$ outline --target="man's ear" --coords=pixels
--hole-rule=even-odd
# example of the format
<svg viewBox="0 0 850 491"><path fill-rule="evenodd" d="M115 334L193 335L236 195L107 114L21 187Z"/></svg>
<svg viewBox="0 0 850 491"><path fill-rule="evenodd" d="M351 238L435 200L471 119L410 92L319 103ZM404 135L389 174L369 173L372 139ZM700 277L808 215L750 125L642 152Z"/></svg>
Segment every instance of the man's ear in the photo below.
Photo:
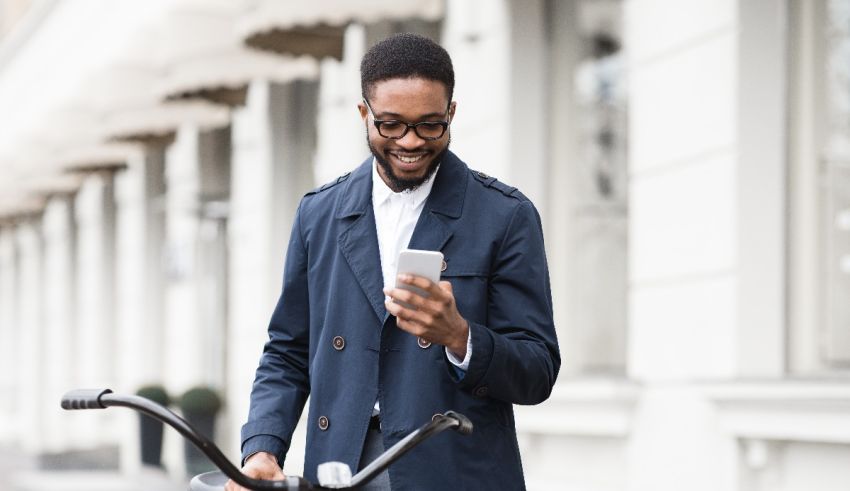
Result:
<svg viewBox="0 0 850 491"><path fill-rule="evenodd" d="M368 111L364 103L362 101L357 104L357 105L361 118L365 121L368 116Z"/></svg>
<svg viewBox="0 0 850 491"><path fill-rule="evenodd" d="M452 101L449 108L449 120L450 122L454 120L455 113L457 104L456 101Z"/></svg>

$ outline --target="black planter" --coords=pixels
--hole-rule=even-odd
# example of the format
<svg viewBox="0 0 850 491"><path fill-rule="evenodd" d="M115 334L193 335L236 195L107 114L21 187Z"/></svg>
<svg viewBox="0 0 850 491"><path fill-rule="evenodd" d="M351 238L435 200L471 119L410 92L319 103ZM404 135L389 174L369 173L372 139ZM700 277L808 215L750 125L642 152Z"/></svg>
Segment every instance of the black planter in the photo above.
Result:
<svg viewBox="0 0 850 491"><path fill-rule="evenodd" d="M211 471L216 469L215 465L211 463L203 453L188 440L184 440L184 450L186 469L187 475L195 475ZM199 432L212 441L215 435L214 431L216 415L208 411L199 412L189 411L183 411L183 417Z"/></svg>
<svg viewBox="0 0 850 491"><path fill-rule="evenodd" d="M158 467L162 467L161 459L163 436L163 424L157 420L143 414L139 414L139 420L141 455L141 460L143 465ZM150 400L163 406L168 406L170 402L170 398L164 387L160 385L147 385L138 389L136 394Z"/></svg>
<svg viewBox="0 0 850 491"><path fill-rule="evenodd" d="M149 466L162 467L161 460L163 436L163 424L160 422L146 415L140 414L139 418L140 430L141 456L141 460L143 464Z"/></svg>

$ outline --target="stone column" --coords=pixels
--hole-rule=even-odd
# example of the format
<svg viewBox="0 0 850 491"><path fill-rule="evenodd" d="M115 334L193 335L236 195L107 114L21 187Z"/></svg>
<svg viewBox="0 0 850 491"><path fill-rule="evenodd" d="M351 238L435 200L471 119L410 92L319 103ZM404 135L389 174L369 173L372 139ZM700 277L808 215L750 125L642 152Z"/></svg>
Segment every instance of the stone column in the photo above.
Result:
<svg viewBox="0 0 850 491"><path fill-rule="evenodd" d="M163 205L165 189L164 170L164 152L169 139L145 142L142 151L129 159L126 169L115 175L115 191L117 211L116 244L116 320L118 351L121 355L117 363L119 383L122 392L131 394L146 384L164 384L163 300L162 259L165 211ZM121 467L124 472L135 472L140 468L138 415L128 411L116 416L122 419Z"/></svg>
<svg viewBox="0 0 850 491"><path fill-rule="evenodd" d="M315 179L317 183L325 183L350 170L369 155L365 134L365 128L357 110L357 104L361 99L359 68L360 61L365 51L366 31L364 27L359 25L351 25L346 29L343 60L339 62L331 59L325 59L321 62L318 100L305 116L312 114L315 120L312 124L318 126L318 140L316 146Z"/></svg>
<svg viewBox="0 0 850 491"><path fill-rule="evenodd" d="M10 221L0 226L0 440L16 442L20 429L14 422L18 420L19 406L16 395L20 389L17 375L21 369L19 357L19 341L20 331L17 327L18 323L18 268L15 225Z"/></svg>
<svg viewBox="0 0 850 491"><path fill-rule="evenodd" d="M222 327L208 324L224 316L219 309L225 308L216 301L211 303L207 290L224 288L222 275L215 276L213 285L209 284L209 271L222 269L208 261L224 261L220 254L209 252L219 235L223 238L218 222L226 217L226 202L229 183L229 129L205 131L189 124L178 131L174 142L166 151L165 178L168 191L163 202L166 210L165 231L165 364L169 387L176 395L196 384L220 385L222 376L219 355L212 354L214 337L221 336ZM210 310L220 313L208 315Z"/></svg>
<svg viewBox="0 0 850 491"><path fill-rule="evenodd" d="M510 66L513 59L511 7L510 0L449 0L447 4L442 43L452 57L456 82L454 98L458 103L456 115L452 125L452 149L474 169L483 171L513 185L511 172L512 146L518 139L511 135L513 125L509 120L515 106L512 100L512 79L519 76ZM515 22L520 23L539 12L539 1L533 1L530 14L521 14ZM538 33L526 33L529 37L529 43L535 44L539 39ZM530 54L532 64L539 60L540 53ZM531 159L523 159L522 165L530 164ZM529 94L529 98L542 94Z"/></svg>
<svg viewBox="0 0 850 491"><path fill-rule="evenodd" d="M66 391L76 388L71 367L80 362L79 354L72 347L77 336L75 292L76 278L76 226L74 218L74 195L66 194L52 196L47 203L42 222L42 232L44 243L44 275L42 312L44 317L44 338L40 358L44 371L43 396L49 408L42 423L45 433L45 449L52 452L63 451L68 444L68 412L51 410L56 407L50 401L58 401Z"/></svg>
<svg viewBox="0 0 850 491"><path fill-rule="evenodd" d="M17 423L20 429L18 433L20 448L29 453L37 454L43 451L46 432L43 423L43 417L50 402L45 400L43 386L45 379L45 369L42 347L45 340L43 307L44 303L43 287L44 283L43 269L44 265L43 246L43 239L41 235L41 215L29 217L16 226L15 243L18 253L18 272L16 285L18 305L15 329L19 332L14 371L19 379L19 386L14 396L19 398L19 409Z"/></svg>
<svg viewBox="0 0 850 491"><path fill-rule="evenodd" d="M76 361L73 365L75 384L84 387L115 387L118 380L116 360L118 348L114 313L115 299L115 222L116 212L114 200L113 171L101 170L91 173L85 178L74 203L78 229L77 236L76 326L77 335L72 343ZM78 446L85 447L117 443L114 413L79 414L79 424L75 423L72 429Z"/></svg>
<svg viewBox="0 0 850 491"><path fill-rule="evenodd" d="M223 389L226 382L226 345L228 314L227 281L229 256L227 246L227 232L231 178L231 127L202 132L199 136L199 164L200 168L198 258L199 314L204 333L202 348L204 376L203 382L218 389Z"/></svg>
<svg viewBox="0 0 850 491"><path fill-rule="evenodd" d="M199 167L198 142L200 130L196 126L186 125L178 130L174 142L166 151L165 174L167 191L164 202L166 211L165 234L165 299L164 310L165 318L164 361L169 391L177 395L205 378L201 364L201 327L199 323L197 281L197 246L199 222Z"/></svg>
<svg viewBox="0 0 850 491"><path fill-rule="evenodd" d="M115 192L118 217L116 232L116 279L118 342L122 356L118 368L121 385L125 391L131 392L146 384L163 384L165 375L163 359L163 301L163 249L165 214L164 203L165 196L164 157L168 140L147 142L142 152L129 160L126 169L115 175Z"/></svg>
<svg viewBox="0 0 850 491"><path fill-rule="evenodd" d="M239 429L246 420L251 385L262 347L267 338L266 329L281 287L285 254L292 222L298 203L305 192L314 187L313 166L316 137L315 133L317 91L315 82L297 82L279 85L258 81L250 86L247 105L234 114L233 131L233 176L228 237L231 256L230 271L228 354L228 399L231 403L228 415L229 448L232 458L237 458L240 440ZM287 470L298 471L300 446L293 445L293 457L287 459Z"/></svg>
<svg viewBox="0 0 850 491"><path fill-rule="evenodd" d="M173 397L178 398L188 389L198 384L220 389L223 384L222 344L226 307L218 294L226 288L222 262L226 262L223 245L224 235L222 229L226 215L226 194L229 183L229 128L208 130L189 123L179 128L172 143L165 151L165 180L167 192L164 197L165 220L164 237L164 327L162 345L166 388ZM170 469L182 469L182 442L166 437L164 456Z"/></svg>

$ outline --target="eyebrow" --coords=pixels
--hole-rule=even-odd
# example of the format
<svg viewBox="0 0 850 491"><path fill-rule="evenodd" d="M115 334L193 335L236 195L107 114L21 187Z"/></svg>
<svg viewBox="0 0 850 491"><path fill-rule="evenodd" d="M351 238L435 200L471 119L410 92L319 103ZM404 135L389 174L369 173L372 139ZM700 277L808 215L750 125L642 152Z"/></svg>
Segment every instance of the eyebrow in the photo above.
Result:
<svg viewBox="0 0 850 491"><path fill-rule="evenodd" d="M400 120L404 119L402 115L397 113L387 111L383 111L376 114L376 116L387 117L391 117L391 118ZM418 119L422 119L438 117L444 117L446 114L446 112L432 112L424 115L420 115Z"/></svg>

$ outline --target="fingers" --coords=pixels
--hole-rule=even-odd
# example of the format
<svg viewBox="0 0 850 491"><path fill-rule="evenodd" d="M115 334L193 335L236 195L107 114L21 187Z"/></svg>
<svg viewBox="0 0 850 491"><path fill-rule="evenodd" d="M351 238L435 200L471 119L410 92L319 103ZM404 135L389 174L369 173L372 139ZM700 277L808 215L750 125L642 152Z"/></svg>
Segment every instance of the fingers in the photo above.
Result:
<svg viewBox="0 0 850 491"><path fill-rule="evenodd" d="M429 300L430 297L426 297L416 292L401 288L386 288L383 293L395 302L412 308L411 310L431 310L434 308L431 305L432 301Z"/></svg>
<svg viewBox="0 0 850 491"><path fill-rule="evenodd" d="M408 274L399 274L397 278L398 282L413 286L425 291L431 295L435 295L439 296L444 294L443 290L438 285L427 278L421 276Z"/></svg>
<svg viewBox="0 0 850 491"><path fill-rule="evenodd" d="M234 481L230 480L229 479L225 485L225 491L247 491L246 489L241 486L237 485Z"/></svg>
<svg viewBox="0 0 850 491"><path fill-rule="evenodd" d="M452 284L448 281L440 281L438 285L445 292L452 296L453 296L453 289Z"/></svg>
<svg viewBox="0 0 850 491"><path fill-rule="evenodd" d="M431 324L434 320L434 315L424 310L416 308L407 308L398 303L389 300L385 302L385 306L388 312L396 317L398 326L411 333L419 335L426 325Z"/></svg>
<svg viewBox="0 0 850 491"><path fill-rule="evenodd" d="M414 291L403 288L385 288L384 293L390 298L384 303L388 313L395 316L397 326L402 330L431 342L448 346L448 343L453 343L458 330L463 327L464 320L460 315L455 304L452 285L448 281L433 282L424 277L401 273L398 277L398 284L413 287Z"/></svg>
<svg viewBox="0 0 850 491"><path fill-rule="evenodd" d="M228 481L225 486L225 491L247 491L246 488L242 488L244 487L238 485L234 482L232 480L228 480Z"/></svg>
<svg viewBox="0 0 850 491"><path fill-rule="evenodd" d="M247 469L242 471L249 477L266 480L283 480L286 478L284 473L279 469L271 474L264 474L260 472L250 472ZM237 484L232 480L228 480L224 487L225 491L251 491Z"/></svg>
<svg viewBox="0 0 850 491"><path fill-rule="evenodd" d="M394 300L407 304L421 310L425 310L435 313L441 311L452 302L453 298L451 283L443 281L435 283L424 277L406 274L400 274L397 279L399 284L408 285L414 288L412 291L404 288L384 288L384 294L390 297Z"/></svg>
<svg viewBox="0 0 850 491"><path fill-rule="evenodd" d="M277 462L276 458L264 452L259 452L249 457L241 470L247 477L264 480L284 480L285 476ZM229 480L225 485L225 491L250 491L245 488L236 484L233 480Z"/></svg>

